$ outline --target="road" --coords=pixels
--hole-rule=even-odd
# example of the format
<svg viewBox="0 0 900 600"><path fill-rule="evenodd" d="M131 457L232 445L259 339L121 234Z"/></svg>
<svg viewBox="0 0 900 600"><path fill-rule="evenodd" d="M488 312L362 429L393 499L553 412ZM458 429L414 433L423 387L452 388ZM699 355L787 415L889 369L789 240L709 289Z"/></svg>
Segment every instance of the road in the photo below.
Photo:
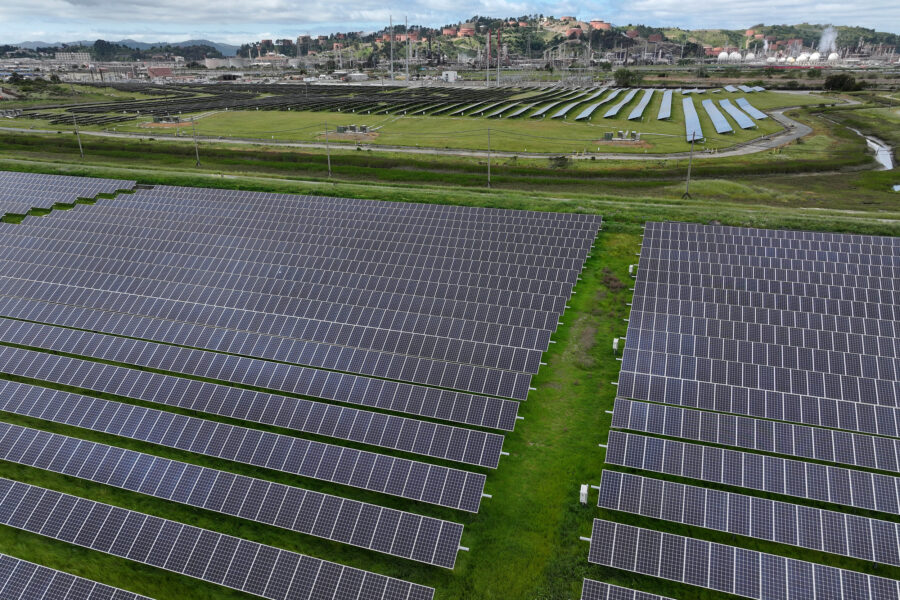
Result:
<svg viewBox="0 0 900 600"><path fill-rule="evenodd" d="M731 148L713 153L701 153L704 158L724 158L752 154L780 147L812 132L810 127L786 116L784 112L798 107L787 107L770 112L771 117L780 123L785 129L775 134L758 138ZM341 143L331 144L334 149L351 150L357 147L367 151L423 155L455 156L477 158L487 158L491 156L497 158L549 158L560 156L561 153L493 152L474 150L379 145L375 144L355 146ZM576 160L608 160L645 161L676 160L688 158L689 152L662 154L606 153L566 154ZM288 142L234 138L206 137L197 136L199 141L242 145L296 148L326 150L327 144L319 142ZM154 139L193 144L193 137L173 137L136 133L81 130L81 136L147 140ZM4 131L55 134L59 130L0 127L0 131Z"/></svg>

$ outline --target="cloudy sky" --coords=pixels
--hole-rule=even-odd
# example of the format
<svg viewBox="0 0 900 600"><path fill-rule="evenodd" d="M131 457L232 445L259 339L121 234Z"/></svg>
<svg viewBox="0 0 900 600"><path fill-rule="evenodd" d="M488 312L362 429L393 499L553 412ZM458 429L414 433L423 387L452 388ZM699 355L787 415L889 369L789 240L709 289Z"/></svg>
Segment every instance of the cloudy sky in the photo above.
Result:
<svg viewBox="0 0 900 600"><path fill-rule="evenodd" d="M302 33L320 34L334 31L375 30L387 25L390 14L400 23L406 15L411 23L438 26L477 14L501 17L528 14L574 15L582 19L599 18L618 24L674 25L689 28L742 28L758 23L793 23L808 22L858 25L900 34L900 2L896 0L821 0L749 0L711 2L707 0L564 0L557 2L506 0L415 0L393 4L379 0L0 0L0 42L11 43L36 40L50 42L103 38L109 40L129 38L150 42L203 38L234 44L266 38L294 37Z"/></svg>

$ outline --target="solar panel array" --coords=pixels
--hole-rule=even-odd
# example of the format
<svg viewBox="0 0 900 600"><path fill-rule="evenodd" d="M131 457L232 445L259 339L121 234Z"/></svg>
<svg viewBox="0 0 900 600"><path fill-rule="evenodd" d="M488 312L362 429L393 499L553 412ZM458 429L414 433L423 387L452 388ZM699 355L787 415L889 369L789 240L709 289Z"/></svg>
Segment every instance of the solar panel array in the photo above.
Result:
<svg viewBox="0 0 900 600"><path fill-rule="evenodd" d="M0 459L22 464L189 505L409 559L453 569L463 529L462 525L259 479L194 465L139 452L0 422Z"/></svg>
<svg viewBox="0 0 900 600"><path fill-rule="evenodd" d="M150 598L120 589L114 588L97 582L16 558L5 554L0 554L0 597L4 600L151 600Z"/></svg>
<svg viewBox="0 0 900 600"><path fill-rule="evenodd" d="M671 600L671 599L660 596L592 580L584 578L581 600Z"/></svg>
<svg viewBox="0 0 900 600"><path fill-rule="evenodd" d="M900 471L900 439L894 439L752 418L626 400L621 398L616 400L613 419L613 427L760 451L895 472Z"/></svg>
<svg viewBox="0 0 900 600"><path fill-rule="evenodd" d="M498 468L504 436L486 429L510 431L592 246L602 221L593 216L159 186L0 227L0 413L28 418L27 426L0 421L0 460L79 479L86 486L110 486L335 542L348 547L452 570L462 541L462 524L366 501L381 495L473 513L479 511L487 477L481 470ZM434 589L5 479L0 479L0 523L269 598L431 599ZM67 180L68 190L114 192L134 182ZM111 445L52 432L54 424L111 436ZM511 111L516 104L487 101L461 111ZM274 471L303 478L305 488L268 480ZM565 94L559 101L583 102L600 96L601 91ZM442 106L418 102L400 110L422 112ZM119 448L118 440L147 444L148 451ZM34 177L34 192L55 185ZM215 468L199 466L204 456L218 459ZM154 454L161 447L186 461ZM253 468L254 476L238 475L231 470Z"/></svg>
<svg viewBox="0 0 900 600"><path fill-rule="evenodd" d="M602 475L598 505L604 508L766 540L888 565L900 566L898 525L892 522L752 496L688 485L609 470L605 470Z"/></svg>
<svg viewBox="0 0 900 600"><path fill-rule="evenodd" d="M899 597L898 581L804 561L603 520L595 518L591 539L589 558L590 562L758 600L771 600L789 598L877 599Z"/></svg>
<svg viewBox="0 0 900 600"><path fill-rule="evenodd" d="M433 589L211 531L0 477L0 523L7 526L220 585L273 600L318 598L325 592L340 598L360 597L386 597L408 600L431 600Z"/></svg>
<svg viewBox="0 0 900 600"><path fill-rule="evenodd" d="M17 382L0 381L0 410L200 454L419 501L472 512L478 512L485 481L484 475L406 459L213 421Z"/></svg>
<svg viewBox="0 0 900 600"><path fill-rule="evenodd" d="M195 215L198 209L225 210L230 203L215 196L178 198L178 193L141 190L130 197L54 219L52 215L13 232L27 238L28 249L4 248L1 257L9 261L0 271L0 291L42 303L61 297L71 298L67 305L98 319L97 311L118 310L115 332L141 338L152 327L156 340L360 374L523 400L550 338L546 331L485 325L473 311L465 322L448 323L449 329L431 317L368 311L352 310L339 303L316 307L318 318L296 314L294 296L287 293L246 293L245 284L285 287L272 275L321 281L323 277L360 291L370 284L418 291L433 305L438 297L489 302L496 298L502 306L528 306L561 314L600 222L580 215L535 226L541 217L476 217L438 218L447 225L429 229L423 240L434 245L450 234L485 235L495 239L508 232L500 245L516 250L522 242L541 242L537 254L573 248L582 255L558 267L500 262L506 255L481 250L476 261L462 239L445 259L410 252L365 252L369 261L303 255L305 231L320 231L320 223L333 223L346 232L378 226L377 232L359 234L384 236L387 227L403 240L411 231L425 232L425 210L400 208L362 220L366 204L333 202L331 207L302 210L272 199L270 212L258 197L246 199L256 203L258 227L216 226L216 234L201 234L209 225L209 218ZM142 236L107 235L98 241L97 232L141 226ZM227 246L201 246L200 241L227 234L240 236ZM186 260L178 250L193 253L192 266L167 266L170 260ZM193 242L161 249L160 241L189 237ZM181 278L215 285L170 285L164 282ZM35 245L37 240L46 240L43 262ZM243 270L217 271L219 263ZM334 246L314 245L312 251L323 247L332 254ZM286 211L303 223L283 219ZM305 212L323 216L299 219ZM94 287L83 288L84 281L98 282ZM266 246L280 251L259 253ZM330 244L340 243L340 237L332 236ZM534 264L534 255L523 255Z"/></svg>
<svg viewBox="0 0 900 600"><path fill-rule="evenodd" d="M111 194L121 190L131 190L137 182L132 181L27 173L0 171L0 214L26 214L34 208L49 209L58 203L71 205L81 198L93 199L100 194Z"/></svg>
<svg viewBox="0 0 900 600"><path fill-rule="evenodd" d="M292 365L278 364L273 368L266 361L185 348L175 348L156 343L34 323L0 318L0 341L145 367L275 390L471 425L513 431L519 406L516 401L468 394L333 372L320 371ZM25 313L16 313L10 316L26 317Z"/></svg>
<svg viewBox="0 0 900 600"><path fill-rule="evenodd" d="M870 565L900 566L900 533L895 519L900 512L900 444L900 328L895 328L900 238L649 222L645 227L605 460L606 464L715 484L715 488L605 469L600 483L599 508L852 558ZM597 519L591 544L591 562L751 598L899 599L898 581ZM866 510L891 516L874 519Z"/></svg>
<svg viewBox="0 0 900 600"><path fill-rule="evenodd" d="M773 493L798 497L893 514L900 514L900 485L897 477L770 456L638 435L617 431L610 431L606 463Z"/></svg>
<svg viewBox="0 0 900 600"><path fill-rule="evenodd" d="M172 406L274 426L292 430L481 466L497 468L504 436L351 408L236 388L207 382L191 381L176 377L16 348L0 347L0 372Z"/></svg>

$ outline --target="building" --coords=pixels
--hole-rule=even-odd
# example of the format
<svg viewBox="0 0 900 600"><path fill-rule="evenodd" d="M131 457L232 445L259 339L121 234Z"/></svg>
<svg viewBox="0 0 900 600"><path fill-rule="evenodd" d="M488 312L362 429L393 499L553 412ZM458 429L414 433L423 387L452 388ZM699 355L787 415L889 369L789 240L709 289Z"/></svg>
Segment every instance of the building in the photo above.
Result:
<svg viewBox="0 0 900 600"><path fill-rule="evenodd" d="M589 22L591 27L596 30L611 30L611 24L602 20L598 19L593 19Z"/></svg>
<svg viewBox="0 0 900 600"><path fill-rule="evenodd" d="M571 27L566 30L566 38L574 38L581 37L583 31L578 27Z"/></svg>
<svg viewBox="0 0 900 600"><path fill-rule="evenodd" d="M456 82L457 78L457 71L443 71L441 74L441 80L445 82L452 83Z"/></svg>
<svg viewBox="0 0 900 600"><path fill-rule="evenodd" d="M525 21L519 21L518 24L519 27L528 27L529 25L529 23Z"/></svg>
<svg viewBox="0 0 900 600"><path fill-rule="evenodd" d="M91 62L91 55L87 52L58 52L54 54L56 60L71 63L85 64Z"/></svg>
<svg viewBox="0 0 900 600"><path fill-rule="evenodd" d="M631 30L626 31L626 36L633 39L639 37L639 31L633 29Z"/></svg>
<svg viewBox="0 0 900 600"><path fill-rule="evenodd" d="M561 18L560 16L560 21L575 21L577 20L576 17L572 16L562 16Z"/></svg>
<svg viewBox="0 0 900 600"><path fill-rule="evenodd" d="M475 35L475 25L472 23L465 23L458 29L457 37L471 37Z"/></svg>
<svg viewBox="0 0 900 600"><path fill-rule="evenodd" d="M453 37L457 36L458 30L457 28L453 27L446 27L442 29L442 35L447 36Z"/></svg>
<svg viewBox="0 0 900 600"><path fill-rule="evenodd" d="M648 36L648 42L655 43L661 43L663 40L662 34L658 33L655 33Z"/></svg>

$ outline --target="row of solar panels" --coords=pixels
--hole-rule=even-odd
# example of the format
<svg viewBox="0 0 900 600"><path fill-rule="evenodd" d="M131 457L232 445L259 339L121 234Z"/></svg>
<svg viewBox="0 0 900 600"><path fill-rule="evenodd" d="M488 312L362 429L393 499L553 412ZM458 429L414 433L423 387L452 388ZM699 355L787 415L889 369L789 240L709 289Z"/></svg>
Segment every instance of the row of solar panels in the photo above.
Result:
<svg viewBox="0 0 900 600"><path fill-rule="evenodd" d="M736 99L737 107L727 99L719 100L718 106L710 99L704 99L701 103L707 116L711 121L718 134L734 132L733 127L719 109L719 106L728 113L741 129L747 129L756 127L754 120L759 120L767 118L766 114L752 106L744 97ZM682 101L685 120L686 141L691 142L705 139L699 117L692 99L686 96Z"/></svg>
<svg viewBox="0 0 900 600"><path fill-rule="evenodd" d="M598 506L603 509L753 538L889 566L900 566L900 536L895 519L900 513L900 476L900 436L895 389L900 381L900 340L888 321L870 317L874 306L893 307L892 284L864 289L833 286L833 277L857 276L869 264L892 259L895 239L650 222L646 227L612 421L606 449L606 464L670 476L667 480L607 469L600 480ZM594 521L590 562L750 598L898 599L898 582L852 570L841 569L598 519ZM848 508L887 514L890 518L874 518ZM681 480L708 482L717 486L696 486ZM585 581L584 598L597 587ZM854 283L864 286L877 280L865 277ZM784 502L777 495L800 499L801 503ZM721 487L761 492L754 495Z"/></svg>
<svg viewBox="0 0 900 600"><path fill-rule="evenodd" d="M0 171L0 214L26 214L33 209L51 209L57 204L72 204L82 198L92 199L101 194L111 194L121 190L129 190L135 187L135 181L84 178L71 176L58 176L41 174Z"/></svg>

